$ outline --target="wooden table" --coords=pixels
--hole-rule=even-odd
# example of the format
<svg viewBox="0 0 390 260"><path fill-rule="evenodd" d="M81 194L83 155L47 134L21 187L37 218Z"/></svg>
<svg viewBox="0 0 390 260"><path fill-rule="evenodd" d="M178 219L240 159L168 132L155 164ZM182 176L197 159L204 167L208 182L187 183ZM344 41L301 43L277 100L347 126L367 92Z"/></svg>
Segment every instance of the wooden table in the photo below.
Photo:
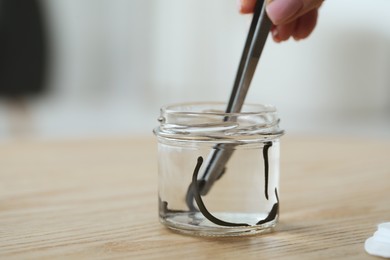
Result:
<svg viewBox="0 0 390 260"><path fill-rule="evenodd" d="M154 138L118 138L94 140L48 141L17 141L0 144L0 259L51 259L55 258L100 259L279 259L371 259L364 251L364 242L375 230L378 223L390 220L390 142L377 141L351 140L340 138L296 138L286 137L282 139L281 218L276 232L264 235L235 238L208 238L184 236L172 232L162 226L157 219L157 186L156 146Z"/></svg>

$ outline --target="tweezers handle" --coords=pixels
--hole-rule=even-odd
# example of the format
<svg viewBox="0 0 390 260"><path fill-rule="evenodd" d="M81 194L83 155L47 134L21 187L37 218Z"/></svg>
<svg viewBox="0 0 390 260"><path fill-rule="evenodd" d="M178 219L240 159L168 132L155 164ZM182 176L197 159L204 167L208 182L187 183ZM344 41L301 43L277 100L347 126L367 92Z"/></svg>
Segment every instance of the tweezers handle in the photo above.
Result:
<svg viewBox="0 0 390 260"><path fill-rule="evenodd" d="M241 59L228 105L225 111L227 113L236 113L240 112L242 107L260 57L269 33L272 23L266 13L264 0L257 0L252 21ZM233 153L234 149L228 145L222 144L218 144L215 150L210 154L207 166L200 180L199 191L201 195L206 195L216 180L223 174L226 164ZM224 121L234 121L236 117L232 116L230 117L225 117Z"/></svg>
<svg viewBox="0 0 390 260"><path fill-rule="evenodd" d="M266 5L264 0L258 0L256 3L255 10L252 21L238 69L229 102L225 112L228 113L236 113L240 112L242 107L256 68L261 55L272 24L266 12L265 7Z"/></svg>

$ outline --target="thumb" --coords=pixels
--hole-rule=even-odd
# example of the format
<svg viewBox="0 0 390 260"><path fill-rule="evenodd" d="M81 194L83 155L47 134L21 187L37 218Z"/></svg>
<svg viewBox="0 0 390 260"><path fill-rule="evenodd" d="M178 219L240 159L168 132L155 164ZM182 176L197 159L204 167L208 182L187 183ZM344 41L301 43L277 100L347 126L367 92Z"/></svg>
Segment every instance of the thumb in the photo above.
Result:
<svg viewBox="0 0 390 260"><path fill-rule="evenodd" d="M306 13L320 6L324 0L267 0L267 6L266 8L268 16L275 25L286 24L292 21Z"/></svg>

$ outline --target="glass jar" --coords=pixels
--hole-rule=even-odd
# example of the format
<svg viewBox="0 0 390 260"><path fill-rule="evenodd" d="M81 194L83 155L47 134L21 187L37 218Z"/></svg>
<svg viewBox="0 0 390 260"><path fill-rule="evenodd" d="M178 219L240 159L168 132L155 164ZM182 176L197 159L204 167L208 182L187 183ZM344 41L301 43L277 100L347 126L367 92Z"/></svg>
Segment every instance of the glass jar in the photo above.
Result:
<svg viewBox="0 0 390 260"><path fill-rule="evenodd" d="M279 120L275 107L263 105L244 105L240 113L224 113L226 105L222 103L189 103L168 106L161 108L161 114L159 118L160 125L153 130L158 139L158 184L159 216L161 223L174 230L188 234L208 236L232 236L247 235L271 230L276 225L279 214L279 199L278 195L279 179L279 138L283 135L283 131L279 128Z"/></svg>

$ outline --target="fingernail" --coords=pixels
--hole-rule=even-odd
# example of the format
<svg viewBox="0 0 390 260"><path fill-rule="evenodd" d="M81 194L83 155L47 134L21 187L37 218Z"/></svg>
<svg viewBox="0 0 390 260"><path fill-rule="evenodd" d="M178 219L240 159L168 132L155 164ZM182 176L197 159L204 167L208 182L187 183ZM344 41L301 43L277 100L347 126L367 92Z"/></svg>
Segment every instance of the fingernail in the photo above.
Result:
<svg viewBox="0 0 390 260"><path fill-rule="evenodd" d="M240 12L243 13L252 13L255 4L255 0L240 0L236 3L238 3L238 7Z"/></svg>
<svg viewBox="0 0 390 260"><path fill-rule="evenodd" d="M266 10L269 17L275 25L281 24L282 23L290 18L296 14L302 9L304 5L302 0L274 0L269 4L267 5Z"/></svg>
<svg viewBox="0 0 390 260"><path fill-rule="evenodd" d="M277 29L274 29L271 31L272 35L272 36L275 42L279 42L281 41L279 37L279 33Z"/></svg>
<svg viewBox="0 0 390 260"><path fill-rule="evenodd" d="M294 40L296 41L300 41L302 39L296 36L293 36Z"/></svg>

